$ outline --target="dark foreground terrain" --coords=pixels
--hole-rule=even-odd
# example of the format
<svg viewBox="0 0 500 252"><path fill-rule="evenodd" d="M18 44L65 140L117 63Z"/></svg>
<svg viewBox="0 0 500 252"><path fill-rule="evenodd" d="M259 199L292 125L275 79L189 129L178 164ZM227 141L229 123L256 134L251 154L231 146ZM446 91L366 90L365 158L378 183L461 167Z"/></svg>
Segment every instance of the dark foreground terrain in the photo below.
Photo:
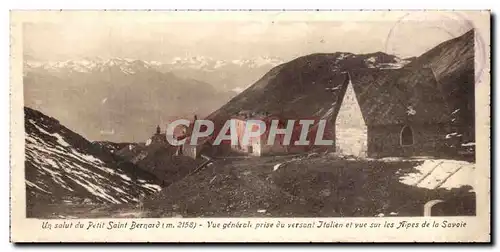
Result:
<svg viewBox="0 0 500 252"><path fill-rule="evenodd" d="M430 200L439 199L446 201L435 206L433 215L475 215L475 195L470 186L462 186L458 188L446 188L428 189L402 183L402 176L420 173L414 168L423 162L418 160L405 161L399 160L386 161L362 160L339 158L329 154L314 154L291 157L268 157L256 158L220 159L200 171L172 184L153 196L146 199L142 203L128 204L68 205L37 206L37 217L44 218L109 218L144 217L148 218L171 217L330 217L413 216L423 216L423 205Z"/></svg>

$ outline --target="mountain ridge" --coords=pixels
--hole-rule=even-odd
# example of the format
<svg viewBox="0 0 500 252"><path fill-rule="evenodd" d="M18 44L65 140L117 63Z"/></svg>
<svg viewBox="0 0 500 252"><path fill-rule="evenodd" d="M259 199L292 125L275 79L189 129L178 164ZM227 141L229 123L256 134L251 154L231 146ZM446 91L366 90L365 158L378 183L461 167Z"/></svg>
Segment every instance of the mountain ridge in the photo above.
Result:
<svg viewBox="0 0 500 252"><path fill-rule="evenodd" d="M292 97L295 90L287 88L292 87L303 90L320 82L322 87L315 87L319 100L329 99L325 103L330 103L331 95L324 91L328 89L334 88L333 84L339 80L341 72L355 68L370 68L391 69L404 67L409 61L382 52L378 52L366 54L356 54L344 52L336 52L334 53L314 53L296 58L286 63L281 64L273 68L252 85L233 98L219 109L210 114L207 118L218 120L219 114L230 114L238 112L237 110L257 110L254 112L261 112L270 104L274 104L274 107L268 108L268 112L277 114L292 113L294 109L280 107L286 107L283 101L293 102L301 97ZM266 95L262 90L268 86L275 89L281 86L283 90L274 90L276 94L268 98L261 98ZM294 113L303 116L309 116L320 111L317 110L303 113ZM317 99L310 101L314 104L317 103ZM273 99L277 99L279 102L273 103ZM261 100L258 102L251 102L256 100ZM275 79L280 77L283 79ZM245 97L249 95L253 97Z"/></svg>
<svg viewBox="0 0 500 252"><path fill-rule="evenodd" d="M110 203L117 204L138 202L141 195L149 195L161 190L159 181L151 174L138 169L133 164L119 160L111 154L98 148L80 135L60 124L58 120L25 106L25 149L26 157L25 164L26 194L28 206L28 215L37 213L32 208L39 204L59 204L63 203L72 204L84 203L89 204L102 204Z"/></svg>

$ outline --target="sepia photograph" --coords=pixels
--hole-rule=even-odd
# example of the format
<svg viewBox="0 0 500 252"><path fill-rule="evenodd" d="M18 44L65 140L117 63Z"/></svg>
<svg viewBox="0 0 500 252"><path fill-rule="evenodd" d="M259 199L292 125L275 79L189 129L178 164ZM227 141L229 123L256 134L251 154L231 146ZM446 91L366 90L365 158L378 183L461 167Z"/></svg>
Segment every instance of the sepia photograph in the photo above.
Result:
<svg viewBox="0 0 500 252"><path fill-rule="evenodd" d="M42 220L41 229L72 228L74 223L49 221L66 220L86 220L83 230L153 228L148 219L241 219L223 224L227 227L273 227L272 218L325 218L306 223L295 223L288 227L319 228L343 227L338 220L360 217L379 220L388 228L388 219L412 217L454 217L451 221L440 218L439 227L451 229L466 226L460 218L489 214L489 113L489 92L489 36L489 29L477 30L489 24L489 12L427 11L392 12L361 11L342 14L326 11L308 12L338 19L297 17L285 12L242 12L239 19L236 12L198 12L184 13L185 18L161 18L174 14L167 12L106 12L80 12L60 18L64 11L44 16L42 11L32 12L38 18L16 23L18 55L15 59L19 68L19 101L18 105L23 121L15 121L23 156L15 160L22 189L16 190L26 219ZM214 228L219 224L189 221L180 226ZM269 220L260 224L246 223L245 217ZM398 220L393 228L411 227L412 223ZM485 153L480 159L476 146Z"/></svg>

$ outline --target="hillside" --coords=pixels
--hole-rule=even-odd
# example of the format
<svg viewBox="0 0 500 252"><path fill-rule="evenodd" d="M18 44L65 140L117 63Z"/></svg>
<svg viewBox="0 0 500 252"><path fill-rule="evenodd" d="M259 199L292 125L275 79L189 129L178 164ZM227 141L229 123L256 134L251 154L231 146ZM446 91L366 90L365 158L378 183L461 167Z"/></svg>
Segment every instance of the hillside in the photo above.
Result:
<svg viewBox="0 0 500 252"><path fill-rule="evenodd" d="M329 54L314 54L301 57L273 68L259 80L208 117L212 119L217 119L244 110L256 112L266 112L288 116L299 116L308 117L325 113L332 105L333 98L332 92L344 79L342 72L349 69L370 68L399 68L408 62L381 52L362 55L338 52Z"/></svg>
<svg viewBox="0 0 500 252"><path fill-rule="evenodd" d="M62 125L55 119L25 106L25 128L26 143L25 148L26 158L25 163L26 189L28 216L37 213L32 212L37 206L51 204L114 204L138 202L141 195L147 196L155 193L161 189L158 182L153 175L139 169L131 163L120 161L108 152L102 150L81 136Z"/></svg>
<svg viewBox="0 0 500 252"><path fill-rule="evenodd" d="M474 164L449 160L441 160L448 165L438 173L427 175L434 166L431 161L413 160L367 160L341 159L331 154L310 154L291 157L269 157L216 160L212 165L165 188L158 194L145 200L143 214L151 218L184 217L344 217L403 216L422 216L424 203L439 198L445 202L436 206L433 215L475 215L475 195L473 185ZM463 166L460 172L451 174L458 166ZM426 176L426 180L418 183L419 178Z"/></svg>
<svg viewBox="0 0 500 252"><path fill-rule="evenodd" d="M454 115L453 122L457 128L457 134L462 135L462 143L475 142L475 130L474 126L475 120L475 67L474 63L475 55L475 39L474 30L471 30L456 38L444 42L440 44L418 57L407 66L409 67L418 66L431 67L441 88L443 96L447 99L450 109Z"/></svg>
<svg viewBox="0 0 500 252"><path fill-rule="evenodd" d="M272 157L217 159L210 165L164 188L160 192L144 199L143 205L128 204L63 206L45 208L41 214L49 218L120 218L133 217L152 218L247 217L365 217L422 216L425 202L438 199L445 201L433 207L432 216L464 216L476 214L474 185L475 165L469 162L448 160L394 159L368 160L343 159L331 154L310 153L291 157ZM434 169L437 163L440 169ZM460 168L458 172L453 171Z"/></svg>
<svg viewBox="0 0 500 252"><path fill-rule="evenodd" d="M84 137L91 140L104 140L116 142L132 142L145 141L157 124L164 125L168 122L179 117L192 118L194 114L207 115L233 97L236 93L230 91L218 90L208 83L191 79L181 78L169 72L163 72L157 69L150 63L138 60L116 59L102 60L88 59L58 62L37 62L29 61L25 62L24 77L24 94L26 106L34 108L58 118L61 122L77 132L81 132ZM66 108L71 108L70 113Z"/></svg>

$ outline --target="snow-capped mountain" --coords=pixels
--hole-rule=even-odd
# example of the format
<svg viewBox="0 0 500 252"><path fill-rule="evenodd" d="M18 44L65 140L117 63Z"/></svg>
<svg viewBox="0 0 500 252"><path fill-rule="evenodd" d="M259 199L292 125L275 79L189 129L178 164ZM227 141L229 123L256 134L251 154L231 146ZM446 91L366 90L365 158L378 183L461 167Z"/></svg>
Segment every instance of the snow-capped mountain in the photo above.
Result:
<svg viewBox="0 0 500 252"><path fill-rule="evenodd" d="M153 71L158 71L164 73L172 73L180 77L199 80L210 83L222 91L239 90L253 82L273 67L285 62L281 59L276 57L269 57L265 56L248 59L239 59L221 60L204 56L182 57L176 57L159 61L148 61L124 58L114 58L106 59L98 57L61 61L39 61L35 60L31 57L27 56L24 61L25 73L28 72L46 72L57 75L79 73L94 73L121 72L128 75L144 72Z"/></svg>
<svg viewBox="0 0 500 252"><path fill-rule="evenodd" d="M151 68L166 71L170 71L178 69L187 69L185 68L200 70L209 72L226 67L236 66L249 68L272 67L284 63L282 59L275 57L258 57L250 59L217 60L210 57L198 56L192 57L174 57L173 59L162 61L147 61L125 58L115 58L105 59L100 57L61 61L39 61L29 58L24 61L26 70L44 70L54 72L70 71L71 72L101 72L109 70L109 68L115 68L119 69L125 73L131 74Z"/></svg>
<svg viewBox="0 0 500 252"><path fill-rule="evenodd" d="M129 163L121 163L115 160L111 154L104 152L82 137L62 125L55 119L47 116L38 111L25 107L25 148L26 154L25 171L27 201L29 206L39 203L83 203L87 204L98 203L129 203L138 202L140 195L146 196L157 192L162 189L154 176L139 169Z"/></svg>
<svg viewBox="0 0 500 252"><path fill-rule="evenodd" d="M185 68L202 69L206 71L214 71L221 68L233 65L236 66L244 66L249 68L272 67L284 63L282 59L275 57L262 56L248 59L218 60L210 57L200 56L196 56L192 57L183 57L185 58L176 57L171 60L163 64L174 68Z"/></svg>
<svg viewBox="0 0 500 252"><path fill-rule="evenodd" d="M260 56L253 58L231 59L225 60L215 59L210 57L198 56L193 57L176 57L161 64L156 64L157 69L161 71L171 72L179 76L187 78L187 77L206 81L215 85L221 89L231 91L240 92L251 83L257 80L268 71L274 67L285 62L284 60L277 57L272 57Z"/></svg>
<svg viewBox="0 0 500 252"><path fill-rule="evenodd" d="M104 58L83 58L83 59L60 61L48 61L24 60L25 70L29 71L44 70L53 73L59 73L64 72L68 73L75 72L83 73L100 72L104 72L113 69L119 70L126 74L136 74L134 73L145 71L152 68L152 64L141 60L126 59L120 58L102 59Z"/></svg>

